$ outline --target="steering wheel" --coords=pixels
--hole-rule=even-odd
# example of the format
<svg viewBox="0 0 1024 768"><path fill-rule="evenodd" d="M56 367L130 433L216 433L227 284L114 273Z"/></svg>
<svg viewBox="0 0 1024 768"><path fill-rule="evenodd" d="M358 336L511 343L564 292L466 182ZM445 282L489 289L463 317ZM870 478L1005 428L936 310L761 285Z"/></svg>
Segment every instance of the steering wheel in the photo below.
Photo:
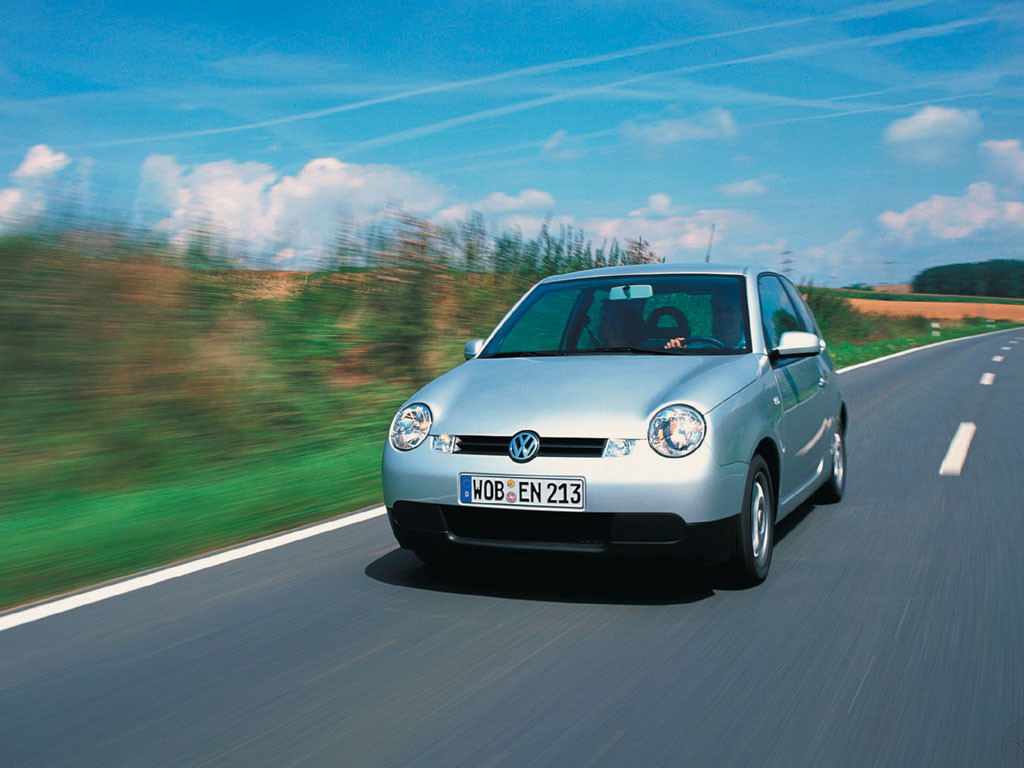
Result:
<svg viewBox="0 0 1024 768"><path fill-rule="evenodd" d="M647 318L645 322L648 338L671 338L688 336L690 328L687 318L681 310L671 306L663 306L653 310ZM675 322L676 328L660 328L658 324L662 316L671 316Z"/></svg>
<svg viewBox="0 0 1024 768"><path fill-rule="evenodd" d="M727 346L717 338L705 336L694 336L686 339L683 346L688 348L693 342L701 342L706 343L711 346L718 349L727 349Z"/></svg>

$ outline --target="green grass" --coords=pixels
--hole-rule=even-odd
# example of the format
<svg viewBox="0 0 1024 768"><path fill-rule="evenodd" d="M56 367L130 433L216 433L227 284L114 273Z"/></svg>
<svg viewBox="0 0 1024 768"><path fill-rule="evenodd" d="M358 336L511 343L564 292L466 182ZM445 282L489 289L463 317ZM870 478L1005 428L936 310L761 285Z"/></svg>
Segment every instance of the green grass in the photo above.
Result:
<svg viewBox="0 0 1024 768"><path fill-rule="evenodd" d="M176 480L131 490L107 492L61 489L43 490L21 497L18 512L5 514L0 527L4 553L0 565L0 606L13 605L39 597L159 565L199 553L375 503L380 499L379 465L382 442L380 433L349 442L344 449L240 465L228 471L185 473Z"/></svg>
<svg viewBox="0 0 1024 768"><path fill-rule="evenodd" d="M102 238L52 234L0 238L0 486L0 608L20 604L380 502L379 462L388 424L397 406L420 385L460 362L464 340L485 335L534 277L527 274L472 274L421 263L398 268L295 275L183 269L158 247L106 235ZM854 312L843 298L811 288L811 302L839 367L934 340L923 318L873 318ZM984 323L942 329L943 338L988 330Z"/></svg>
<svg viewBox="0 0 1024 768"><path fill-rule="evenodd" d="M1016 326L1012 323L997 323L993 325L982 323L974 323L961 326L953 326L942 329L938 338L929 333L868 342L858 344L847 341L843 341L829 345L829 352L837 368L842 368L909 349L919 347L949 339L965 337Z"/></svg>

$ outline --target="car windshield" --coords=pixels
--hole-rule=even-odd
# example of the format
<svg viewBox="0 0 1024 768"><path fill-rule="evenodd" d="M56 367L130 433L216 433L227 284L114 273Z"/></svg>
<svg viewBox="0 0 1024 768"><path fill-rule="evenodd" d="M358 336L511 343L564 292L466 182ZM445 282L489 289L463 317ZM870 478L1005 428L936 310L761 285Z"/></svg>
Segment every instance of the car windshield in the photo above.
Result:
<svg viewBox="0 0 1024 768"><path fill-rule="evenodd" d="M611 277L568 280L539 285L500 327L479 357L497 357L602 354L742 354L750 351L744 282L740 276L706 275L628 275Z"/></svg>

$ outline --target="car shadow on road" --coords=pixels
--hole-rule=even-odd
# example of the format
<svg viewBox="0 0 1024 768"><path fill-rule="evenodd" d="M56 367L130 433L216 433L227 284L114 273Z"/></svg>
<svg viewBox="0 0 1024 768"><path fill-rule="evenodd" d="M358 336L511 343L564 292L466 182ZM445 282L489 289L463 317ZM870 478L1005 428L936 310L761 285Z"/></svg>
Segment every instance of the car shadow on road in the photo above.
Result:
<svg viewBox="0 0 1024 768"><path fill-rule="evenodd" d="M370 563L363 572L371 579L394 586L432 591L551 602L610 604L656 605L695 603L713 597L717 593L746 589L725 564L705 566L669 560L643 559L594 563L525 556L489 559L460 559L445 565L426 565L410 552L396 548ZM808 501L776 525L776 544L781 543L816 507Z"/></svg>
<svg viewBox="0 0 1024 768"><path fill-rule="evenodd" d="M775 544L776 546L784 540L817 506L808 500L794 510L782 520L777 523L775 529Z"/></svg>
<svg viewBox="0 0 1024 768"><path fill-rule="evenodd" d="M466 559L443 565L426 565L410 552L395 549L369 564L364 571L367 576L377 581L395 586L424 590L528 600L577 603L655 605L692 603L714 596L716 589L737 589L721 567L699 567L682 563L632 561L596 563L561 562L549 559L517 558L488 560Z"/></svg>

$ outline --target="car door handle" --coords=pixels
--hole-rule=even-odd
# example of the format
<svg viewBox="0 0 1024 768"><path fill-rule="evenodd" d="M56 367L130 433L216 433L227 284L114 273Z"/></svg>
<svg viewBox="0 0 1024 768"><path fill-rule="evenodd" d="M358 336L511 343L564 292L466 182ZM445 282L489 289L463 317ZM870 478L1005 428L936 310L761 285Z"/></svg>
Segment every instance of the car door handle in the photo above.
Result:
<svg viewBox="0 0 1024 768"><path fill-rule="evenodd" d="M823 388L827 385L828 381L825 377L819 377L818 384L819 388Z"/></svg>

